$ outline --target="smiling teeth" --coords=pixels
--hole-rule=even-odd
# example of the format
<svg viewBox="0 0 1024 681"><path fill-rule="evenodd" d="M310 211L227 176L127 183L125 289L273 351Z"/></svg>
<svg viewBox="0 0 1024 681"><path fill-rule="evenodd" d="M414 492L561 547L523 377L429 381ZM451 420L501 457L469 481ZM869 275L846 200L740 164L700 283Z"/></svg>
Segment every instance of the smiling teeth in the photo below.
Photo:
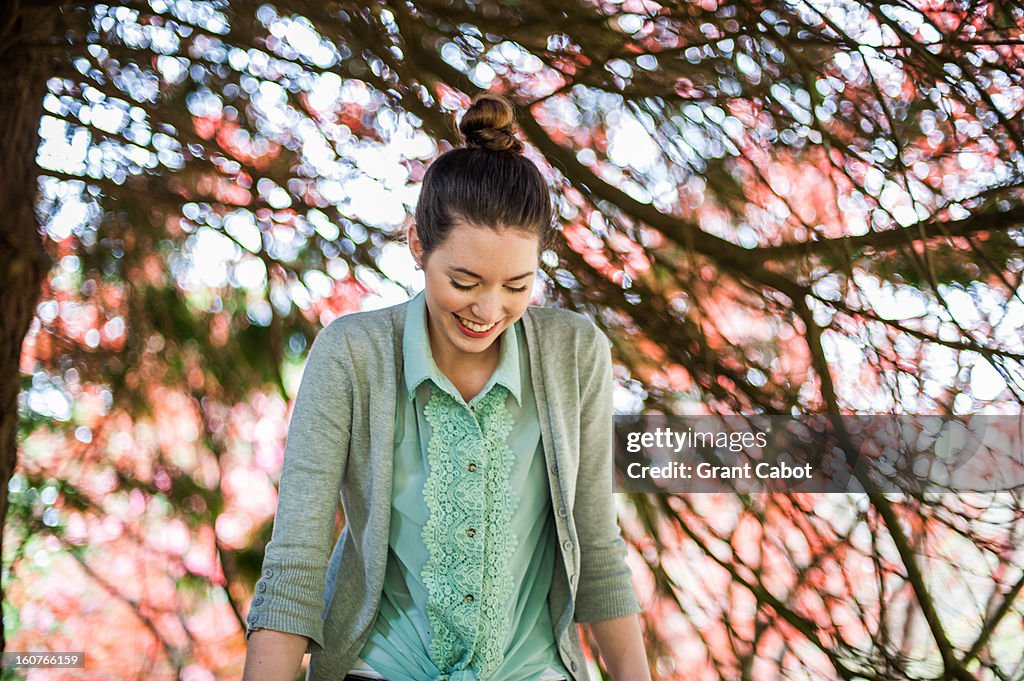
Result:
<svg viewBox="0 0 1024 681"><path fill-rule="evenodd" d="M465 318L458 317L458 318L462 324L471 330L477 332L481 332L486 331L492 328L496 323L490 325L484 326L476 324L464 319Z"/></svg>

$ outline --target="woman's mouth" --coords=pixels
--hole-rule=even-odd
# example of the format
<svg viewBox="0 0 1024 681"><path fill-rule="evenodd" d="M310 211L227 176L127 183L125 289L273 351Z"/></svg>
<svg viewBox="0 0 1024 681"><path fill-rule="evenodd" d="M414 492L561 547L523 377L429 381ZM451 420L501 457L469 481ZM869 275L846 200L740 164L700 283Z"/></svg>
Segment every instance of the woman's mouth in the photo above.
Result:
<svg viewBox="0 0 1024 681"><path fill-rule="evenodd" d="M481 325L464 319L453 313L453 315L457 321L461 331L466 335L475 338L484 338L498 326L498 322L494 322L489 325Z"/></svg>

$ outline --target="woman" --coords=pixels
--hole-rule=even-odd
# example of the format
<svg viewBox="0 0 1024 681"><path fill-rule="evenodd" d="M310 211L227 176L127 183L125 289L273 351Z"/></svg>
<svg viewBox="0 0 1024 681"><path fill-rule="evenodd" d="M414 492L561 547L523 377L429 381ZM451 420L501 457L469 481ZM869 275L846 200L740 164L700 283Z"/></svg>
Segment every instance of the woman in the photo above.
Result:
<svg viewBox="0 0 1024 681"><path fill-rule="evenodd" d="M425 290L402 305L343 316L321 330L311 348L290 422L273 531L248 617L245 681L294 680L304 653L311 653L307 680L336 681L371 678L395 681L507 681L588 679L575 623L589 623L606 667L617 681L649 681L634 593L612 501L612 375L608 340L588 319L570 311L528 306L540 254L553 240L551 205L545 182L514 135L514 110L503 97L480 95L459 123L467 145L436 158L426 173L408 241L414 260L425 273ZM330 546L339 495L347 523L332 552Z"/></svg>

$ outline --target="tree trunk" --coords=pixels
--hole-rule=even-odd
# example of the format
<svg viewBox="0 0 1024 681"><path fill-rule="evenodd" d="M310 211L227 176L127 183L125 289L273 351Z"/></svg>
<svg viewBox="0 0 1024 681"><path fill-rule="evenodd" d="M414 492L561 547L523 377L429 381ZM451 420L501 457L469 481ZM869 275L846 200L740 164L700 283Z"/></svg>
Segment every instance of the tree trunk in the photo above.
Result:
<svg viewBox="0 0 1024 681"><path fill-rule="evenodd" d="M37 172L36 160L42 104L47 80L54 71L56 62L65 51L61 46L48 46L63 39L56 33L61 22L57 3L13 2L0 3L0 61L4 66L0 80L0 146L4 151L0 167L0 225L0 392L0 557L3 557L2 532L8 509L8 485L17 461L18 396L20 384L19 360L23 341L31 321L43 278L50 268L51 260L44 250L34 211L37 191ZM0 626L0 652L5 649L4 627ZM0 607L5 598L0 583Z"/></svg>

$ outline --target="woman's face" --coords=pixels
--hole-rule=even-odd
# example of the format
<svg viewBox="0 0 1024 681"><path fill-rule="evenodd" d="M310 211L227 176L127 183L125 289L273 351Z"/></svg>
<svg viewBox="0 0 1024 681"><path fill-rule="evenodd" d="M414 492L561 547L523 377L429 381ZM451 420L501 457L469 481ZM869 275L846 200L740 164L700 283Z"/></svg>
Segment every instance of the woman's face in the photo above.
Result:
<svg viewBox="0 0 1024 681"><path fill-rule="evenodd" d="M422 247L414 227L410 228L409 243L414 259L425 273L425 295L430 331L431 348L437 362L450 368L457 362L479 362L498 349L495 340L524 314L528 306L539 261L539 237L524 231L509 228L495 229L460 222L455 224L445 241L424 258Z"/></svg>

